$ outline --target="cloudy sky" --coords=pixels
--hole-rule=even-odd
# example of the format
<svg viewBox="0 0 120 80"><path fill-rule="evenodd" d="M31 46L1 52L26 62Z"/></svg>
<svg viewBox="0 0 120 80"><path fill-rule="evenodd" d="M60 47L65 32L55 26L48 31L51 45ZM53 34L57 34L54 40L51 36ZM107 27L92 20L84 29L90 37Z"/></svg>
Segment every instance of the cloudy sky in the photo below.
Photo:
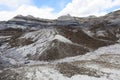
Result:
<svg viewBox="0 0 120 80"><path fill-rule="evenodd" d="M69 14L73 16L77 16L79 17L93 15L99 16L104 15L107 13L111 12L112 11L120 9L120 0L0 0L0 20L8 20L15 16L20 14L25 16L28 15L32 15L36 17L51 19L53 19L57 18L57 17L62 15Z"/></svg>

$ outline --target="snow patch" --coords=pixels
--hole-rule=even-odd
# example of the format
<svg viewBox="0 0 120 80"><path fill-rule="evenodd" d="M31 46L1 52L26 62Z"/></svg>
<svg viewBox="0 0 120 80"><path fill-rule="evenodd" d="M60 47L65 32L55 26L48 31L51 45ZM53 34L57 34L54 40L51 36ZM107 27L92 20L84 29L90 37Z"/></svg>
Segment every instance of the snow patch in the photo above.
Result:
<svg viewBox="0 0 120 80"><path fill-rule="evenodd" d="M55 35L55 36L53 40L57 39L58 40L65 43L71 43L72 45L72 41L68 39L61 35Z"/></svg>
<svg viewBox="0 0 120 80"><path fill-rule="evenodd" d="M11 38L11 36L0 36L0 40L2 38Z"/></svg>
<svg viewBox="0 0 120 80"><path fill-rule="evenodd" d="M8 26L8 28L13 28L18 29L18 28L22 29L26 29L27 27L26 26L16 25L13 24L13 25Z"/></svg>

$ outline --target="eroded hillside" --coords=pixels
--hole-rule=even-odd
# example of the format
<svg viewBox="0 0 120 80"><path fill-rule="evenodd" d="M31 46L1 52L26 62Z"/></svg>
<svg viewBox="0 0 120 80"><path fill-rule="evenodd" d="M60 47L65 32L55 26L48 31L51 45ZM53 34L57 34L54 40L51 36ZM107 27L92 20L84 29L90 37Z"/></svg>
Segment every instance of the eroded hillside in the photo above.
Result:
<svg viewBox="0 0 120 80"><path fill-rule="evenodd" d="M82 79L86 78L94 80L119 80L120 70L120 60L119 62L120 54L119 52L120 48L119 40L120 38L120 11L116 11L101 17L95 17L79 18L70 16L70 15L66 17L65 16L59 17L59 18L55 20L51 20L35 18L31 16L23 16L19 15L8 21L6 21L0 22L0 80L65 80L75 80Z"/></svg>

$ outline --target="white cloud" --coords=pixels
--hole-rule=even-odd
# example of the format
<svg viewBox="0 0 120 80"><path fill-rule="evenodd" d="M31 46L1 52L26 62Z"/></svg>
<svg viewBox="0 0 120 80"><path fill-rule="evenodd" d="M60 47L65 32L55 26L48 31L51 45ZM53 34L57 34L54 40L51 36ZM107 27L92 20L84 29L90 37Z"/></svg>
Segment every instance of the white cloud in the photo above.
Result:
<svg viewBox="0 0 120 80"><path fill-rule="evenodd" d="M0 0L0 5L5 6L10 9L15 9L24 4L32 4L32 0Z"/></svg>
<svg viewBox="0 0 120 80"><path fill-rule="evenodd" d="M33 6L24 5L20 7L19 8L17 11L17 13L24 15L32 15L36 17L46 18L50 19L51 18L55 18L56 17L54 13L53 12L54 9L53 8L45 7L40 8Z"/></svg>
<svg viewBox="0 0 120 80"><path fill-rule="evenodd" d="M64 9L59 13L59 15L68 14L70 14L74 16L82 16L95 15L99 16L100 15L106 14L106 10L108 9L112 9L111 8L116 6L120 6L120 0L72 0L72 2L68 3Z"/></svg>
<svg viewBox="0 0 120 80"><path fill-rule="evenodd" d="M8 20L14 17L15 16L20 14L25 16L30 15L37 17L43 18L52 19L56 18L56 14L52 13L53 9L48 7L45 7L39 8L35 6L27 5L24 5L20 6L17 10L13 11L1 11L0 14L1 18L0 16L0 20Z"/></svg>
<svg viewBox="0 0 120 80"><path fill-rule="evenodd" d="M27 16L25 15L32 15L36 17L51 19L57 18L58 16L67 14L71 14L73 16L79 16L77 17L92 15L97 15L97 16L106 14L107 13L106 10L110 9L117 6L120 6L120 0L72 0L72 2L69 2L65 7L65 8L58 13L52 13L54 12L54 8L46 7L41 7L39 8L37 7L33 4L32 3L33 0L9 0L11 1L5 0L0 0L0 5L6 6L12 10L6 11L0 11L0 20L8 20L15 16L19 14Z"/></svg>

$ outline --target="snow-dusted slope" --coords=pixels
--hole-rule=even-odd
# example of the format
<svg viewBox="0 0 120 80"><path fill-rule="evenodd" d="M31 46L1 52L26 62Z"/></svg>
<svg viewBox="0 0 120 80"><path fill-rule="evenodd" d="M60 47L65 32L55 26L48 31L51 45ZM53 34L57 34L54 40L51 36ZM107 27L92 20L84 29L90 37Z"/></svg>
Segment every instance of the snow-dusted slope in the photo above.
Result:
<svg viewBox="0 0 120 80"><path fill-rule="evenodd" d="M59 31L60 28L62 31L62 28L49 27L47 28L39 28L41 29L31 31L31 29L27 31L22 30L24 31L18 29L19 32L19 35L16 31L17 29L10 28L12 36L11 37L7 42L6 44L8 44L3 48L4 45L1 46L2 52L2 56L7 57L5 58L10 58L16 61L21 63L22 61L24 64L25 60L52 60L59 59L72 56L80 55L84 54L89 51L89 50L90 49L85 46L75 42L70 39L71 35L68 38L66 33L62 33L64 32L64 30L63 28L63 32ZM9 32L9 30L5 30L2 34ZM14 30L14 33L13 32L12 30ZM83 32L82 34L84 34ZM71 27L70 28L71 30ZM15 33L15 36L14 34Z"/></svg>
<svg viewBox="0 0 120 80"><path fill-rule="evenodd" d="M24 60L25 57L29 54L33 55L38 54L40 55L47 47L48 46L49 46L50 41L53 39L56 33L56 30L54 29L39 29L41 30L26 33L22 35L22 36L17 39L21 40L25 39L29 40L33 40L31 41L35 42L29 45L22 46L10 48L11 49L5 50L4 54L5 53L6 53L5 56L12 58L19 61Z"/></svg>

